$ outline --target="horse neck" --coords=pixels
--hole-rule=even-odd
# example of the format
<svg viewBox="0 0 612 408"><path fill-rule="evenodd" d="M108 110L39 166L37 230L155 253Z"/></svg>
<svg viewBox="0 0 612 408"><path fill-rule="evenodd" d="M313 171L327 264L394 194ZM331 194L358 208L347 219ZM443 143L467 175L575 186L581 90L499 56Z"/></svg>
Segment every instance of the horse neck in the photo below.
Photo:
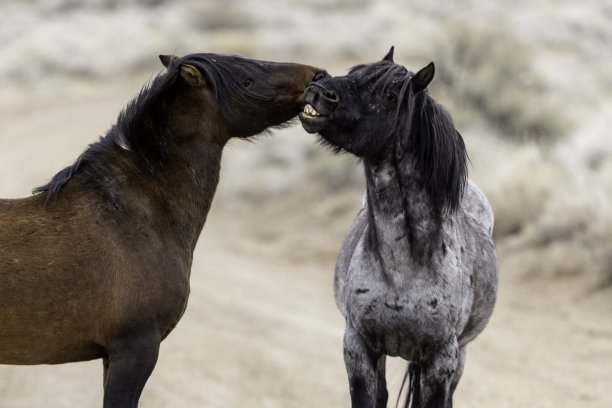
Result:
<svg viewBox="0 0 612 408"><path fill-rule="evenodd" d="M93 166L93 171L86 175L81 176L85 185L94 185L96 195L106 201L111 201L113 210L122 210L133 215L128 221L148 226L161 235L167 243L192 252L205 222L218 184L223 144L212 140L212 135L196 134L180 138L181 135L171 134L169 130L157 129L151 131L158 140L171 140L168 144L163 144L163 152L157 151L159 147L116 146L97 159Z"/></svg>
<svg viewBox="0 0 612 408"><path fill-rule="evenodd" d="M433 207L429 195L423 187L419 175L414 168L409 165L400 172L395 163L387 162L376 165L365 163L368 203L370 220L369 240L373 250L379 254L386 271L413 270L415 265L428 265L439 243L442 227L440 215Z"/></svg>
<svg viewBox="0 0 612 408"><path fill-rule="evenodd" d="M164 231L168 231L168 236L180 246L188 248L193 251L205 222L218 184L222 151L228 137L218 124L219 118L214 115L214 107L202 111L201 106L185 103L181 92L172 87L159 98L148 104L142 113L137 113L132 120L135 124L130 139L140 142L141 147L135 146L133 160L138 165L139 175L146 180L147 198L155 216Z"/></svg>
<svg viewBox="0 0 612 408"><path fill-rule="evenodd" d="M167 227L171 229L177 240L185 240L181 243L187 246L193 251L205 222L218 184L223 145L218 143L211 142L208 137L194 137L191 141L183 144L178 149L168 152L163 168L159 168L156 174L151 178L151 182L156 184L157 190L155 199L158 203L160 212L159 217L165 216L168 222Z"/></svg>

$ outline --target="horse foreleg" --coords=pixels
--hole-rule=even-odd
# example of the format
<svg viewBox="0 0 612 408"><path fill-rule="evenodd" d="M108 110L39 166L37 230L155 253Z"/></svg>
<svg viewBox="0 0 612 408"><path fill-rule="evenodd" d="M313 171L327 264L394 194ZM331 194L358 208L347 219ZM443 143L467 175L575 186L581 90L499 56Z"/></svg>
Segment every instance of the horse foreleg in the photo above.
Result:
<svg viewBox="0 0 612 408"><path fill-rule="evenodd" d="M385 387L385 384L378 384L378 366L380 355L374 352L368 348L363 339L348 322L344 338L344 358L349 380L351 399L353 408L375 408L379 407L377 402L378 398L378 389L377 385Z"/></svg>
<svg viewBox="0 0 612 408"><path fill-rule="evenodd" d="M157 360L159 350L160 336L152 335L115 341L110 347L104 385L104 408L136 408L141 394L145 384L153 370Z"/></svg>
<svg viewBox="0 0 612 408"><path fill-rule="evenodd" d="M452 398L451 393L451 383L455 374L458 365L459 355L459 349L456 337L452 336L441 348L437 350L429 360L424 362L421 366L420 391L421 408L448 408L447 402Z"/></svg>
<svg viewBox="0 0 612 408"><path fill-rule="evenodd" d="M106 389L106 385L107 377L109 366L109 360L108 356L104 357L103 358L103 388Z"/></svg>
<svg viewBox="0 0 612 408"><path fill-rule="evenodd" d="M376 408L386 408L388 399L388 392L386 384L386 375L385 377L386 369L386 356L383 354L381 354L377 362L377 387Z"/></svg>

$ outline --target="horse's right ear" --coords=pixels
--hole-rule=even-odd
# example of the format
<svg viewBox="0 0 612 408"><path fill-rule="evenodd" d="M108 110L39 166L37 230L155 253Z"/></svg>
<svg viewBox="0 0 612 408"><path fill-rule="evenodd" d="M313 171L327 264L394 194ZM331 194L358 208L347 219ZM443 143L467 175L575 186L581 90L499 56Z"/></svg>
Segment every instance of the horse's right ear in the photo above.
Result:
<svg viewBox="0 0 612 408"><path fill-rule="evenodd" d="M427 66L418 71L412 78L412 81L414 85L414 92L415 94L421 91L426 88L433 78L435 73L435 67L433 62L430 62Z"/></svg>
<svg viewBox="0 0 612 408"><path fill-rule="evenodd" d="M159 55L159 58L163 65L167 68L172 59L178 59L179 57L175 55Z"/></svg>
<svg viewBox="0 0 612 408"><path fill-rule="evenodd" d="M186 64L180 65L180 76L188 85L196 87L202 86L205 84L205 80L201 72L197 68L192 65Z"/></svg>
<svg viewBox="0 0 612 408"><path fill-rule="evenodd" d="M394 63L393 58L394 50L394 46L391 46L390 50L388 52L382 60L383 61L388 61L392 63Z"/></svg>

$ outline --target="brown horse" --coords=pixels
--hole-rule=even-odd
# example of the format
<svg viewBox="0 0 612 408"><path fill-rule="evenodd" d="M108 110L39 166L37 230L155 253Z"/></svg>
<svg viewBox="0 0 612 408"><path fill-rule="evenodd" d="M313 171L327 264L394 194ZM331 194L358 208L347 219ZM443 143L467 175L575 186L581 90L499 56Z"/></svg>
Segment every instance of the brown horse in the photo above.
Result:
<svg viewBox="0 0 612 408"><path fill-rule="evenodd" d="M31 197L0 202L0 364L57 364L102 358L104 369L104 407L136 407L143 388L156 363L160 343L176 325L186 308L193 251L206 219L217 184L223 147L231 137L248 137L289 120L302 110L302 93L309 83L327 77L325 71L306 65L260 61L237 56L209 54L194 54L183 57L159 56L167 70L158 76L120 113L117 123L98 142L91 144L73 165L61 171L46 185L35 190Z"/></svg>

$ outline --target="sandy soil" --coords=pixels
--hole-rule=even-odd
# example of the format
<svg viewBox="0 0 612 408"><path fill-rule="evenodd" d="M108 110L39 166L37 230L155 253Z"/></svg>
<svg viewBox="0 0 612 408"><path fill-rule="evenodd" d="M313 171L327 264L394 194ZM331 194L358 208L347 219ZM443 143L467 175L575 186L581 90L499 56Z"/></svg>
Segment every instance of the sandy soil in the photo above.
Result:
<svg viewBox="0 0 612 408"><path fill-rule="evenodd" d="M342 358L343 320L334 305L332 291L333 256L342 241L342 233L334 229L300 237L320 249L321 257L296 257L283 241L294 242L305 215L278 211L279 217L273 224L256 211L241 210L239 218L232 209L224 180L232 180L232 168L224 168L219 193L195 254L189 307L182 321L163 344L159 362L141 397L141 407L316 407L349 406L348 389ZM612 407L612 397L608 391L612 377L612 310L609 290L595 291L572 276L551 281L516 273L527 254L500 247L501 279L498 305L487 330L469 347L466 371L455 397L459 407ZM110 124L131 89L82 104L77 101L52 108L36 107L18 112L3 112L0 130L0 194L5 197L23 196L71 161ZM101 407L101 362L94 361L56 366L0 366L0 408L41 407ZM387 364L391 395L395 395L406 365L394 359ZM342 197L355 205L338 215L348 225L360 203L361 191L348 192ZM256 148L251 144L241 143L227 147L227 160ZM313 202L309 208L316 218L327 203ZM276 199L258 204L268 208L281 205ZM267 241L263 230L277 232Z"/></svg>

